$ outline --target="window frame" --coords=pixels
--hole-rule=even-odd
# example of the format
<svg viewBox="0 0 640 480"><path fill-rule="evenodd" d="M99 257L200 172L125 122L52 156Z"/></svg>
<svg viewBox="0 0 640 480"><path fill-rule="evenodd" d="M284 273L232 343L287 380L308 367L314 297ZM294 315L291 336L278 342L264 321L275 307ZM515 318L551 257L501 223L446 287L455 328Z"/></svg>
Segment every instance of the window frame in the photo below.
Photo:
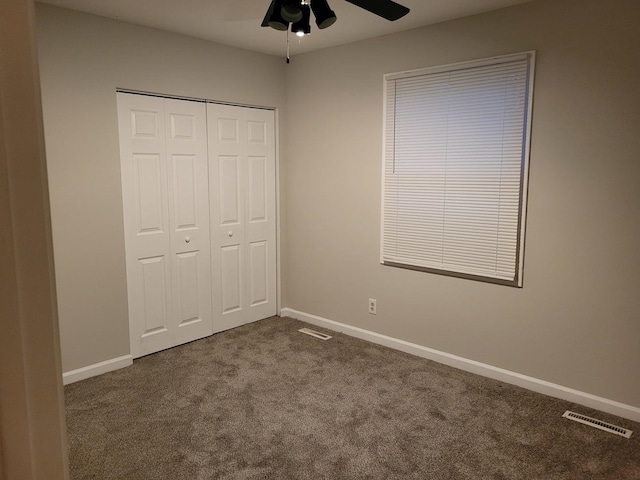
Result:
<svg viewBox="0 0 640 480"><path fill-rule="evenodd" d="M525 238L531 138L533 101L536 51L526 51L518 53L473 60L385 74L383 78L383 134L382 157L381 217L380 232L380 263L383 265L444 275L521 288L523 284ZM395 165L396 158L395 154L391 160L387 156L389 88L390 81L439 73L451 72L474 68L518 61L527 60L527 69L524 106L525 118L523 122L523 138L520 175L518 211L518 223L516 236L515 261L515 269L513 281L489 276L466 273L453 270L434 268L391 261L384 258L385 232L385 210L389 207L385 202L387 167L390 161Z"/></svg>

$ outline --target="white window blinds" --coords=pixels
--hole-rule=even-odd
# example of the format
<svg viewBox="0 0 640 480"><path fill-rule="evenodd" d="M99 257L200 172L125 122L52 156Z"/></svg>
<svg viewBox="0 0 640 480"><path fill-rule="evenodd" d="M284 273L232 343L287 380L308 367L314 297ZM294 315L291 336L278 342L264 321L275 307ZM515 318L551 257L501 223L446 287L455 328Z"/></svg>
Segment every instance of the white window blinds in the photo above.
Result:
<svg viewBox="0 0 640 480"><path fill-rule="evenodd" d="M383 182L382 263L432 270L521 286L524 219L526 200L530 114L534 56L533 52L473 62L385 76L385 141Z"/></svg>

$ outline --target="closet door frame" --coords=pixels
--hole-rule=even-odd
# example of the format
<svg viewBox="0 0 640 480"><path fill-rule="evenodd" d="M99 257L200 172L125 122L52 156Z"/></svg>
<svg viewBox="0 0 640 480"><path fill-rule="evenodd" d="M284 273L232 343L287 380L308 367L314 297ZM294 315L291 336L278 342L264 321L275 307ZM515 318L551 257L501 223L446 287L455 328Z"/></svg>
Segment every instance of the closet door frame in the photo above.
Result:
<svg viewBox="0 0 640 480"><path fill-rule="evenodd" d="M117 89L116 94L122 93L149 96L164 99L170 99L200 102L206 104L215 104L226 105L272 111L274 119L273 134L275 163L274 170L275 208L275 314L280 316L282 307L281 300L282 291L281 284L281 242L280 187L279 120L279 109L274 107L224 102L201 98L187 97L153 93L139 91L126 89ZM135 354L134 353L132 332L130 332L131 355ZM213 333L224 330L224 328L218 328L214 322L213 329ZM213 249L212 242L210 242L211 247L210 252L213 256ZM211 199L211 185L209 185L209 196ZM210 224L210 236L213 228ZM212 300L212 309L216 308ZM211 272L212 280L212 284L214 272ZM213 314L213 320L215 323L215 314ZM129 319L129 324L131 329L131 319ZM135 358L140 355L134 355Z"/></svg>

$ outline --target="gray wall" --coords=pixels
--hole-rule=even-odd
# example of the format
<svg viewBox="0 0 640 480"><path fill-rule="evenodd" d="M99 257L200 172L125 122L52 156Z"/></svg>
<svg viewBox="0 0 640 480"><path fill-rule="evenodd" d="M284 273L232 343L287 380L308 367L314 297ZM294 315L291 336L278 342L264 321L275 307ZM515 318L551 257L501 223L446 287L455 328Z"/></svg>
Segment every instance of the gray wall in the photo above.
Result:
<svg viewBox="0 0 640 480"><path fill-rule="evenodd" d="M638 0L543 0L489 13L295 57L287 71L286 185L287 293L282 305L635 406L640 406L640 257L637 248L640 237L640 67L637 26L640 22ZM379 262L381 183L383 74L528 50L537 50L524 279L524 288L519 289L382 266ZM367 314L367 298L377 298L378 316Z"/></svg>
<svg viewBox="0 0 640 480"><path fill-rule="evenodd" d="M69 371L129 354L129 341L124 239L115 88L121 88L281 108L284 103L284 71L281 59L44 5L38 4L37 12L40 65L51 202L63 369Z"/></svg>
<svg viewBox="0 0 640 480"><path fill-rule="evenodd" d="M281 161L283 301L282 305L635 406L640 407L640 347L640 257L636 249L640 232L640 117L640 91L636 87L640 72L635 26L640 24L640 9L636 0L539 0L516 7L294 57L288 67L279 59L46 6L38 6L41 69L64 369L68 371L129 353L121 195L115 99L115 87L283 107ZM537 51L524 283L519 289L387 267L379 265L382 132L382 74L533 49ZM378 298L378 315L367 315L367 298Z"/></svg>

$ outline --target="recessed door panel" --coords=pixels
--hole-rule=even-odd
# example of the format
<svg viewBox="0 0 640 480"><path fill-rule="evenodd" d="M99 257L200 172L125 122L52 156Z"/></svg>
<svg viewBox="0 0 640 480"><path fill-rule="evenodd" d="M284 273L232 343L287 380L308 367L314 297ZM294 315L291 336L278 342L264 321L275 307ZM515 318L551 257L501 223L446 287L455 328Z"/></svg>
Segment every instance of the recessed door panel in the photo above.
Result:
<svg viewBox="0 0 640 480"><path fill-rule="evenodd" d="M267 123L263 121L253 121L249 120L247 123L248 131L248 142L252 144L267 145Z"/></svg>
<svg viewBox="0 0 640 480"><path fill-rule="evenodd" d="M268 302L268 264L267 259L268 255L267 242L265 241L251 242L249 245L250 299L249 305L252 307Z"/></svg>
<svg viewBox="0 0 640 480"><path fill-rule="evenodd" d="M248 211L248 222L267 221L267 159L264 157L259 157L253 156L248 158Z"/></svg>
<svg viewBox="0 0 640 480"><path fill-rule="evenodd" d="M217 128L218 133L217 137L219 142L238 143L239 137L239 122L237 119L227 118L218 118L217 120L218 130Z"/></svg>
<svg viewBox="0 0 640 480"><path fill-rule="evenodd" d="M177 286L176 290L178 295L176 304L178 317L178 323L180 327L201 320L200 316L198 296L199 292L198 277L198 252L186 252L176 255L176 262L177 270L176 274Z"/></svg>
<svg viewBox="0 0 640 480"><path fill-rule="evenodd" d="M174 139L194 139L195 133L195 121L196 119L194 115L182 114L173 113L175 114L170 114L171 138Z"/></svg>
<svg viewBox="0 0 640 480"><path fill-rule="evenodd" d="M134 154L133 159L135 166L135 179L137 198L136 206L137 204L138 233L143 234L163 232L162 210L163 212L163 188L162 184L163 176L160 154Z"/></svg>
<svg viewBox="0 0 640 480"><path fill-rule="evenodd" d="M166 278L165 274L166 264L165 257L157 257L141 259L139 261L143 290L143 302L144 308L143 315L144 321L143 336L155 334L166 330L168 317L166 291Z"/></svg>
<svg viewBox="0 0 640 480"><path fill-rule="evenodd" d="M240 220L240 215L239 206L240 202L239 195L239 160L238 156L220 156L218 161L219 169L219 199L220 221L220 225L237 224Z"/></svg>
<svg viewBox="0 0 640 480"><path fill-rule="evenodd" d="M175 223L176 229L182 230L196 227L197 208L196 159L195 155L172 155L173 171L173 179L175 215Z"/></svg>
<svg viewBox="0 0 640 480"><path fill-rule="evenodd" d="M222 312L225 314L239 310L241 307L241 270L240 245L232 245L221 248L221 273L224 280L222 284Z"/></svg>
<svg viewBox="0 0 640 480"><path fill-rule="evenodd" d="M133 138L148 138L157 139L160 135L160 126L159 111L151 111L131 110L131 130Z"/></svg>

